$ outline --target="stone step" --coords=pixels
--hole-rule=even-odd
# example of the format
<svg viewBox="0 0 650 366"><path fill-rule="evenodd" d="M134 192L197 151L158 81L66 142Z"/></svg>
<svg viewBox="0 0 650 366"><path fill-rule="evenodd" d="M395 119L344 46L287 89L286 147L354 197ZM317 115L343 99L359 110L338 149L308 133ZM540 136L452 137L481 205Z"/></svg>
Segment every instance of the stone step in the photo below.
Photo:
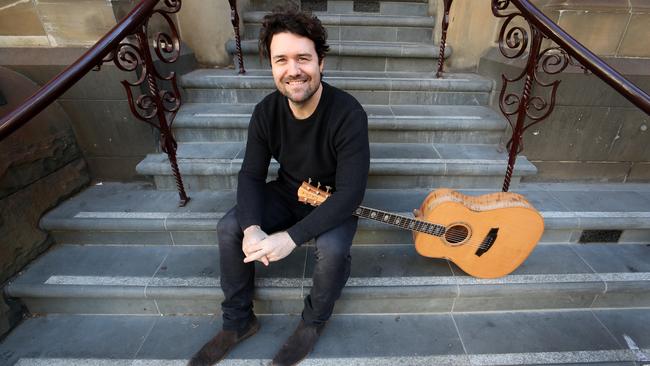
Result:
<svg viewBox="0 0 650 366"><path fill-rule="evenodd" d="M62 204L44 216L39 225L51 234L58 243L77 244L129 244L142 245L154 243L161 245L217 245L216 226L218 221L235 203L235 191L190 191L191 200L186 207L178 208L178 194L173 191L160 191L147 184L135 183L105 183L88 189ZM522 184L515 192L523 194L542 215L545 222L545 232L540 242L574 244L598 241L622 244L639 244L650 243L650 184L616 184L612 185L596 184ZM370 207L410 216L413 209L419 207L429 191L421 189L399 190L380 190L368 189L363 204ZM412 239L410 232L369 220L360 220L354 245L411 244ZM463 194L478 195L489 193L486 189L461 190Z"/></svg>
<svg viewBox="0 0 650 366"><path fill-rule="evenodd" d="M477 279L467 275L450 261L419 256L411 245L354 245L351 252L353 262L351 276L335 309L336 314L366 314L453 313L524 310L624 308L650 308L650 247L646 245L577 244L539 245L523 264L511 274L498 279ZM6 287L5 295L22 300L32 314L66 313L71 314L148 314L152 315L201 314L218 314L223 295L219 283L219 252L216 246L179 246L159 245L152 242L148 245L59 245L34 262ZM314 246L302 245L281 261L267 267L256 263L255 309L258 314L299 314L312 285Z"/></svg>
<svg viewBox="0 0 650 366"><path fill-rule="evenodd" d="M499 187L502 183L507 163L507 155L497 151L496 146L479 144L397 143L370 143L370 167L368 188L427 188L445 186L453 188ZM237 183L237 175L243 162L245 142L206 142L204 143L185 143L178 146L178 163L186 188L190 190L236 189ZM158 189L177 189L167 156L163 154L150 154L136 166L136 170L140 175L153 176ZM536 168L523 156L518 156L511 185L515 187L522 176L536 174ZM273 160L269 170L269 177L275 177L279 164Z"/></svg>
<svg viewBox="0 0 650 366"><path fill-rule="evenodd" d="M453 366L460 365L603 365L630 366L646 364L650 350L650 337L645 324L650 314L649 309L605 309L574 311L541 311L505 313L336 315L331 319L311 354L299 365L306 366L331 366L348 365L371 366L419 365ZM0 351L8 365L37 366L101 365L106 366L138 365L143 366L183 366L195 352L221 329L221 317L192 315L171 317L115 315L51 315L27 319L0 346ZM299 316L263 315L259 317L261 325L259 333L234 348L219 366L267 365L298 323ZM627 348L630 343L636 344L638 351Z"/></svg>
<svg viewBox="0 0 650 366"><path fill-rule="evenodd" d="M362 41L328 40L329 50L325 58L326 70L364 71L385 72L401 72L405 71L418 72L431 72L437 70L437 59L439 55L439 45L433 43L374 41ZM259 46L257 40L242 40L241 45L246 70L253 69L270 69L268 61L259 57ZM226 50L233 55L236 49L235 41L231 40L226 43ZM453 47L449 46L445 50L445 57L451 56Z"/></svg>
<svg viewBox="0 0 650 366"><path fill-rule="evenodd" d="M488 107L480 106L393 106L368 105L364 106L368 116L370 142L417 142L421 143L434 142L480 144L498 144L503 136L506 125L502 117ZM185 103L177 114L174 123L174 134L178 142L214 142L245 141L249 122L255 104Z"/></svg>
<svg viewBox="0 0 650 366"><path fill-rule="evenodd" d="M426 16L369 15L317 13L315 14L328 31L328 42L339 41L370 41L393 42L418 42L429 44L434 44L434 36L435 18ZM258 40L263 18L269 12L247 12L242 15L245 23L243 38L250 40Z"/></svg>
<svg viewBox="0 0 650 366"><path fill-rule="evenodd" d="M409 72L372 72L328 71L326 66L324 81L353 95L361 104L390 106L397 105L487 105L494 82L474 74L455 74L447 75L443 78L437 78L431 73ZM189 103L253 104L260 102L266 95L276 90L270 72L263 70L250 70L244 75L239 75L233 70L199 69L182 76L182 83Z"/></svg>
<svg viewBox="0 0 650 366"><path fill-rule="evenodd" d="M288 0L252 0L248 8L263 11L271 11L279 6L295 6L299 4L301 9L314 12L317 15L323 12L333 14L381 15L416 16L426 16L429 9L428 0L393 0L363 1L341 0L331 0L327 1L317 0L303 0L299 2Z"/></svg>

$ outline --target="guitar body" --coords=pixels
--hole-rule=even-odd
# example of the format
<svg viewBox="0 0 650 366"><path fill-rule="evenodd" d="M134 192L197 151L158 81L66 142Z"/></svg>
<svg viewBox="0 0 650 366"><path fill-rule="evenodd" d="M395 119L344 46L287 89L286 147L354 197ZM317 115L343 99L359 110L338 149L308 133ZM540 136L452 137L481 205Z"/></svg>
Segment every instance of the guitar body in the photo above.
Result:
<svg viewBox="0 0 650 366"><path fill-rule="evenodd" d="M494 278L506 275L515 270L530 254L541 237L544 230L544 224L541 216L523 196L507 192L492 193L477 197L464 195L449 189L439 189L430 193L420 207L420 220L438 224L447 228L441 237L414 231L415 248L420 255L428 257L449 259L471 276L482 278Z"/></svg>

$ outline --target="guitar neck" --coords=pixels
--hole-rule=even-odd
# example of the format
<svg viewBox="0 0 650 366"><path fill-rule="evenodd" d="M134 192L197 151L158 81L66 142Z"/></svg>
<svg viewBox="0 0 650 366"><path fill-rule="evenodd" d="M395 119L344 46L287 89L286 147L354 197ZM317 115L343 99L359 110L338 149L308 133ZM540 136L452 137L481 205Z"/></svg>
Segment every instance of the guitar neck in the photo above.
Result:
<svg viewBox="0 0 650 366"><path fill-rule="evenodd" d="M379 210L363 206L359 206L354 212L354 215L359 217L377 221L404 229L423 233L436 236L442 236L445 232L445 227L443 226L416 219Z"/></svg>

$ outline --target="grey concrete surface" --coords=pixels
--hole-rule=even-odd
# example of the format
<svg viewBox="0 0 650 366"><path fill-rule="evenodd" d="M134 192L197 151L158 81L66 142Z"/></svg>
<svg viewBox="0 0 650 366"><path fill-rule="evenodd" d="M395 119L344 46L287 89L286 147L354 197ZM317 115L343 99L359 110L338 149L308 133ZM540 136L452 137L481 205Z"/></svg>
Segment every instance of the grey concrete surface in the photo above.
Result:
<svg viewBox="0 0 650 366"><path fill-rule="evenodd" d="M478 279L468 276L450 261L420 257L410 244L389 244L352 246L353 270L343 294L340 310L345 313L475 312L544 309L571 309L649 307L650 298L646 295L650 289L650 272L644 267L598 267L604 255L593 257L594 251L599 251L623 263L649 263L650 251L646 245L543 245L536 248L525 263L508 276L494 279ZM126 245L62 245L43 256L7 287L7 296L22 298L31 311L42 313L70 313L77 311L84 313L125 313L196 314L217 312L220 297L218 248L214 246ZM266 313L282 313L299 311L303 298L310 291L314 248L309 244L297 249L283 261L265 267L258 263L256 284L260 288L255 297ZM165 310L158 305L158 301L165 303Z"/></svg>
<svg viewBox="0 0 650 366"><path fill-rule="evenodd" d="M634 333L635 322L649 315L647 310L607 310L609 311L533 312L495 314L415 315L380 315L334 316L325 329L313 352L301 365L338 365L342 364L365 365L473 365L552 364L633 365L648 352L646 335ZM6 365L126 365L184 365L191 355L220 329L221 319L211 316L183 316L177 317L52 315L28 320L0 345L0 356ZM227 365L260 365L268 362L300 319L296 316L260 316L261 328L259 333L235 348L221 364ZM636 353L628 349L618 336L621 325L641 349Z"/></svg>

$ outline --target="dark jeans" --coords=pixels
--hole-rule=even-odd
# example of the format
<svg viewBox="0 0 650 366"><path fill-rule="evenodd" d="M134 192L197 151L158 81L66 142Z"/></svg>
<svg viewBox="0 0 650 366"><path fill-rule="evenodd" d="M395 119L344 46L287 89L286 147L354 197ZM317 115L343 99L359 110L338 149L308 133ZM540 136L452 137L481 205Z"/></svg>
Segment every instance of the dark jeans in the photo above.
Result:
<svg viewBox="0 0 650 366"><path fill-rule="evenodd" d="M340 297L342 289L349 278L351 261L350 249L357 226L357 217L351 216L340 225L316 236L315 265L312 279L313 285L309 295L305 298L302 317L306 324L322 325L331 317L335 301ZM226 299L222 302L223 320L223 328L230 330L241 330L247 323L253 312L253 299L255 268L254 263L243 263L244 255L242 251L243 232L237 219L236 206L219 221L217 228L220 256L221 286ZM285 230L311 212L310 208L299 202L284 191L277 182L270 182L265 187L265 204L261 227L269 235L275 232ZM280 264L275 261L271 266Z"/></svg>

